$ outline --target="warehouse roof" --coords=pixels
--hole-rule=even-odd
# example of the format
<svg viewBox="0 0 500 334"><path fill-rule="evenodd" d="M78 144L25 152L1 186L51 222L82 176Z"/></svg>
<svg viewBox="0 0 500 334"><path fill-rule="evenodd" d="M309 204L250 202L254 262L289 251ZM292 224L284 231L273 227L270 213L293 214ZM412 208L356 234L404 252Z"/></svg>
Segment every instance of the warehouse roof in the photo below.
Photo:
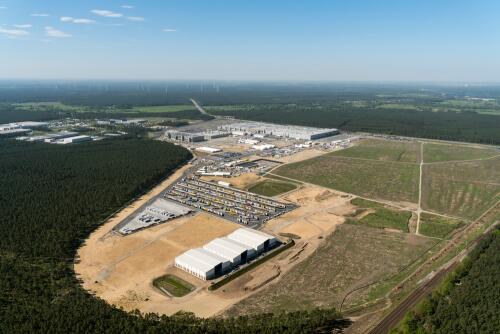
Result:
<svg viewBox="0 0 500 334"><path fill-rule="evenodd" d="M208 272L216 266L227 261L226 259L202 248L198 248L194 249L190 249L176 258L176 262L182 262L203 271Z"/></svg>
<svg viewBox="0 0 500 334"><path fill-rule="evenodd" d="M252 247L253 248L257 248L261 245L266 241L275 238L270 235L261 232L246 228L241 228L237 230L228 235L228 238Z"/></svg>
<svg viewBox="0 0 500 334"><path fill-rule="evenodd" d="M210 251L220 255L225 258L231 260L236 257L242 254L249 249L245 246L237 242L230 239L224 238L216 238L204 246L203 248Z"/></svg>

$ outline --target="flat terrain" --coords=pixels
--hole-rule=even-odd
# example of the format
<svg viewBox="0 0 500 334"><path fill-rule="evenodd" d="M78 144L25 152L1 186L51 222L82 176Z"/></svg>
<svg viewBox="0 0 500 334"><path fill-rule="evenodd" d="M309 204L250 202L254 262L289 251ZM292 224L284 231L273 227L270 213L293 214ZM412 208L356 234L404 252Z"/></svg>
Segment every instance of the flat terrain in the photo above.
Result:
<svg viewBox="0 0 500 334"><path fill-rule="evenodd" d="M424 146L424 162L429 163L434 162L453 161L457 161L481 159L488 158L500 155L500 150L493 149L489 149L467 146L443 144L436 144L426 143Z"/></svg>
<svg viewBox="0 0 500 334"><path fill-rule="evenodd" d="M173 275L168 274L157 278L153 280L152 284L158 289L165 293L174 297L182 297L192 292L195 288L193 285L178 277Z"/></svg>
<svg viewBox="0 0 500 334"><path fill-rule="evenodd" d="M132 107L134 108L128 110L124 110L124 111L129 112L136 112L157 113L179 112L181 111L194 110L196 108L192 105L166 105L164 106L148 106Z"/></svg>
<svg viewBox="0 0 500 334"><path fill-rule="evenodd" d="M248 189L250 192L265 196L272 197L296 189L296 185L287 182L283 182L267 179L260 182L253 186Z"/></svg>
<svg viewBox="0 0 500 334"><path fill-rule="evenodd" d="M500 157L490 159L464 162L453 162L447 163L425 164L423 169L422 200L422 205L424 209L444 214L471 219L477 218L482 213L500 199Z"/></svg>
<svg viewBox="0 0 500 334"><path fill-rule="evenodd" d="M398 141L391 141L370 139L362 141L359 145L357 145L331 154L334 156L338 156L376 160L388 161L403 162L416 163L420 161L420 145L418 142Z"/></svg>
<svg viewBox="0 0 500 334"><path fill-rule="evenodd" d="M416 258L421 257L423 252L435 242L428 239L408 234L394 233L363 226L344 224L338 227L312 255L284 275L278 284L271 285L232 307L226 314L231 316L250 313L289 311L319 307L338 307L346 293L363 285L389 277ZM351 296L346 302L348 307L362 304L367 301L383 296L390 289L384 286L375 285Z"/></svg>
<svg viewBox="0 0 500 334"><path fill-rule="evenodd" d="M416 158L415 153L403 153L407 151L392 154L390 150L378 149L373 153L363 145L373 146L372 141L364 141L356 147L336 152L325 154L318 157L282 166L274 170L273 173L290 178L370 198L414 203L418 202L419 165L415 163L405 163L383 160L386 159L410 159ZM341 152L345 155L356 155L357 158L340 156ZM389 143L391 148L393 143ZM377 147L381 145L377 143Z"/></svg>
<svg viewBox="0 0 500 334"><path fill-rule="evenodd" d="M444 238L450 235L450 233L459 227L463 226L463 221L455 219L434 215L426 213L421 214L420 228L419 233L425 236L440 238Z"/></svg>

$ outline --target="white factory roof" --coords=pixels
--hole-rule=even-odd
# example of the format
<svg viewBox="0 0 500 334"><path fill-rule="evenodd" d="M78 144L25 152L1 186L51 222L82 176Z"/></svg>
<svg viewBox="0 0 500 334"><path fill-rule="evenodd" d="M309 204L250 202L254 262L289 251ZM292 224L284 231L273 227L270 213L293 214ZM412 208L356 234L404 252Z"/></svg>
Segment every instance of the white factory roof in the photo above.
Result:
<svg viewBox="0 0 500 334"><path fill-rule="evenodd" d="M262 232L247 228L241 228L236 230L226 237L230 239L251 247L256 249L263 244L268 240L274 239L274 237L270 235L266 234Z"/></svg>
<svg viewBox="0 0 500 334"><path fill-rule="evenodd" d="M175 261L180 264L194 268L203 272L207 272L211 270L219 264L227 262L227 259L206 250L202 248L197 248L195 249L191 249L180 255L176 257Z"/></svg>
<svg viewBox="0 0 500 334"><path fill-rule="evenodd" d="M199 147L194 150L202 152L214 153L222 151L222 150L218 148L206 147Z"/></svg>
<svg viewBox="0 0 500 334"><path fill-rule="evenodd" d="M227 238L216 238L204 246L203 248L211 252L219 255L226 259L231 261L235 258L239 256L249 249L247 247L237 242Z"/></svg>

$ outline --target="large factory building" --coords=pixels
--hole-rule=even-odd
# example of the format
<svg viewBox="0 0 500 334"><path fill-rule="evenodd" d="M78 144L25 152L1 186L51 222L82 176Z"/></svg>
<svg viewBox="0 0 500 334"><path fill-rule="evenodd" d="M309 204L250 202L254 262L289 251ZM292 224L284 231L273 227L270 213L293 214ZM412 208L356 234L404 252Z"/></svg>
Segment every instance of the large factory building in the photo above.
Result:
<svg viewBox="0 0 500 334"><path fill-rule="evenodd" d="M202 248L195 249L192 249L175 258L175 266L201 279L205 280L214 278L228 271L231 267L231 262L216 254L208 251Z"/></svg>
<svg viewBox="0 0 500 334"><path fill-rule="evenodd" d="M227 272L238 265L246 263L250 259L274 247L278 242L277 238L262 232L247 228L241 228L222 238L216 238L201 248L191 249L182 254L175 259L175 266L201 279L206 280L215 278Z"/></svg>

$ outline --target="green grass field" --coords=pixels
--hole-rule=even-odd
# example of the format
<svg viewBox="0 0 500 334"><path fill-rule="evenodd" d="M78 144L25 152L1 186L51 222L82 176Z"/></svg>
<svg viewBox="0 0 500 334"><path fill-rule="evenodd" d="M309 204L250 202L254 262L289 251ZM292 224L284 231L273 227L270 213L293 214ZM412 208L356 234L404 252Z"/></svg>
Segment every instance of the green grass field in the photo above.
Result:
<svg viewBox="0 0 500 334"><path fill-rule="evenodd" d="M337 154L327 154L307 160L279 167L273 173L294 179L370 198L412 202L418 202L418 190L419 166L415 164L373 160L362 160L336 156Z"/></svg>
<svg viewBox="0 0 500 334"><path fill-rule="evenodd" d="M395 210L387 208L383 205L372 201L371 201L358 198L351 200L351 204L358 206L361 209L371 209L375 211L358 220L354 219L349 219L348 222L352 224L359 224L382 229L387 228L399 230L403 232L409 232L408 223L412 215L410 211Z"/></svg>
<svg viewBox="0 0 500 334"><path fill-rule="evenodd" d="M153 286L164 292L166 291L169 294L175 297L181 297L186 295L193 291L195 288L194 286L178 277L173 275L165 275L160 277L153 280Z"/></svg>
<svg viewBox="0 0 500 334"><path fill-rule="evenodd" d="M347 157L368 159L386 161L404 162L415 163L420 162L420 143L416 142L393 141L377 140L364 140L357 145L349 148L332 153L333 156L338 156Z"/></svg>
<svg viewBox="0 0 500 334"><path fill-rule="evenodd" d="M420 234L431 237L444 238L448 236L451 232L460 227L464 224L462 221L426 213L422 213L420 220L420 228L419 230Z"/></svg>
<svg viewBox="0 0 500 334"><path fill-rule="evenodd" d="M338 307L346 293L356 288L391 277L415 259L421 258L430 255L424 252L434 244L435 240L406 234L390 232L359 225L344 224L337 227L334 233L326 238L324 242L311 256L295 266L289 272L285 273L278 284L269 286L238 303L226 312L226 315L234 316L244 314L255 314L261 312L276 312L309 309L316 307ZM397 284L397 279L388 283L380 282L369 288L355 293L346 301L345 308L354 307L381 297Z"/></svg>
<svg viewBox="0 0 500 334"><path fill-rule="evenodd" d="M267 180L262 181L251 187L248 190L253 193L265 196L271 197L293 190L297 188L294 184L290 183L271 180L267 179Z"/></svg>
<svg viewBox="0 0 500 334"><path fill-rule="evenodd" d="M456 161L480 159L488 158L493 156L500 155L500 151L495 149L484 149L465 146L456 145L436 144L426 143L424 146L424 162L429 163L435 162L452 161Z"/></svg>
<svg viewBox="0 0 500 334"><path fill-rule="evenodd" d="M130 109L123 111L138 113L136 112L153 113L161 113L178 112L192 110L196 110L196 108L192 105L168 105L164 106L144 106L134 107Z"/></svg>
<svg viewBox="0 0 500 334"><path fill-rule="evenodd" d="M475 219L500 199L500 157L482 161L460 162L456 162L441 164L434 164L424 165L422 196L422 205L424 209L435 212L464 218Z"/></svg>

